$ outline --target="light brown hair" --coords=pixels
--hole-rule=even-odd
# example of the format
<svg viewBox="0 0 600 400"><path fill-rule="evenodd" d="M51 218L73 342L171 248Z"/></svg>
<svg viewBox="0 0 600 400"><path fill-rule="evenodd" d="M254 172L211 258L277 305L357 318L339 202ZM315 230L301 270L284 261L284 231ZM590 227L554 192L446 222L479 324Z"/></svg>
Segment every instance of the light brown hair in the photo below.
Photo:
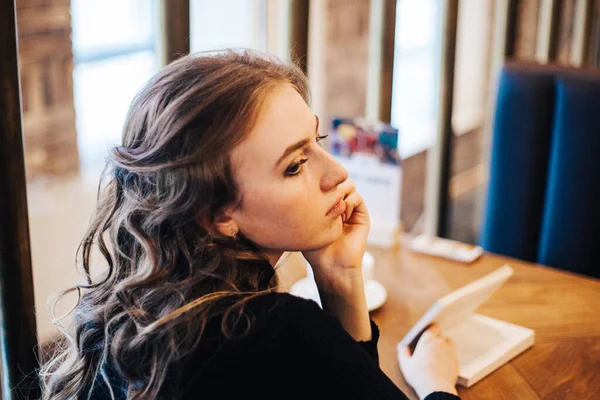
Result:
<svg viewBox="0 0 600 400"><path fill-rule="evenodd" d="M264 278L266 257L257 246L242 236L237 238L222 235L211 228L214 216L220 211L241 201L230 162L230 153L251 131L263 106L276 87L289 84L309 103L307 80L299 69L258 52L245 49L188 55L168 65L148 82L132 102L124 129L122 145L113 149L100 183L96 213L78 251L87 284L75 288L80 294L73 325L66 334L68 345L43 368L44 399L88 398L100 375L109 389L109 376L102 366L109 362L127 384L127 397L131 399L152 399L165 393L164 385L168 367L190 353L199 343L207 321L214 316L222 317L222 330L226 336L234 333L228 321L236 322L248 317L244 312L244 303L249 299L275 289L276 279L271 280L265 291L258 284ZM107 271L97 279L91 272L91 254L96 245L107 263ZM235 302L220 302L235 297ZM219 304L229 304L225 310Z"/></svg>

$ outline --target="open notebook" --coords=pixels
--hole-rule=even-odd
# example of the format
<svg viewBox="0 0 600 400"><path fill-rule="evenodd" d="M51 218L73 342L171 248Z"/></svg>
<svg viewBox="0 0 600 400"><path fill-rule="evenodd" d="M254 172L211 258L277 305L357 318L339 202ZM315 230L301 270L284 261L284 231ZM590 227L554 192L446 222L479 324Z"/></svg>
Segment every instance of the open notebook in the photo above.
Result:
<svg viewBox="0 0 600 400"><path fill-rule="evenodd" d="M465 387L469 387L534 344L534 331L524 327L474 313L476 309L488 299L514 272L510 266L506 265L489 274L439 299L408 333L401 343L409 346L413 349L424 330L431 324L435 322L439 325L443 333L454 340L459 361L459 377L458 384Z"/></svg>

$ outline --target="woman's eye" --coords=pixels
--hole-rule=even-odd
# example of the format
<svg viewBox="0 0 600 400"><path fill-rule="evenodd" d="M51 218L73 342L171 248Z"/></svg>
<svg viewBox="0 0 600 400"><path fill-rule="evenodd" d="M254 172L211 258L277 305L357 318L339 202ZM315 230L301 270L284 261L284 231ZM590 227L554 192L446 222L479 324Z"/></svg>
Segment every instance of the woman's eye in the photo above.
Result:
<svg viewBox="0 0 600 400"><path fill-rule="evenodd" d="M309 159L305 159L293 164L286 170L285 175L288 176L295 176L300 174L301 172L301 166Z"/></svg>

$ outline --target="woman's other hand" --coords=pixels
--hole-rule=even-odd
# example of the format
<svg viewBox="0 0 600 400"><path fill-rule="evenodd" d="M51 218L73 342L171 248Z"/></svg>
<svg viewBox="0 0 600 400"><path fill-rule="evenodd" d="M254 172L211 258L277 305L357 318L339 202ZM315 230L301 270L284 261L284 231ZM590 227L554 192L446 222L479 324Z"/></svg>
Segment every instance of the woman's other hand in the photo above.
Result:
<svg viewBox="0 0 600 400"><path fill-rule="evenodd" d="M434 324L421 336L413 354L407 346L398 347L398 358L401 370L407 382L415 391L421 400L433 392L445 392L457 395L455 386L458 378L458 361L453 341L443 335L439 327Z"/></svg>

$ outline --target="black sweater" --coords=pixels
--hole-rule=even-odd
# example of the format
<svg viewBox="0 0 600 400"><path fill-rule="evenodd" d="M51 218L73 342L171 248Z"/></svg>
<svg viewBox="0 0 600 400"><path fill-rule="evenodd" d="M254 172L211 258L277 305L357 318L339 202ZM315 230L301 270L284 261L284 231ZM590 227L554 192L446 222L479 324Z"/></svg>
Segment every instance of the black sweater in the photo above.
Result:
<svg viewBox="0 0 600 400"><path fill-rule="evenodd" d="M270 293L247 302L247 312L256 318L249 334L241 339L226 340L220 332L220 319L208 322L200 347L177 368L181 379L165 382L171 394L163 398L197 399L406 399L406 397L379 367L377 346L379 334L378 326L371 320L372 340L367 342L356 342L345 330L337 319L324 313L315 302L282 293ZM95 385L93 399L111 398L100 378ZM117 399L124 399L125 385L119 378L115 377L111 384ZM459 398L450 394L438 392L427 396L426 400L447 400Z"/></svg>

